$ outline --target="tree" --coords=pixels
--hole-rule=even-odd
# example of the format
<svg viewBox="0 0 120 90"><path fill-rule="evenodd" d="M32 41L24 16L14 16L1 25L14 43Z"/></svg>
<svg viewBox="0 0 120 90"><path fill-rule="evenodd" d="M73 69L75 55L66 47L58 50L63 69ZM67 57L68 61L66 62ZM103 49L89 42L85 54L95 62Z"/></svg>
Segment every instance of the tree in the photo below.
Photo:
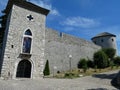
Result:
<svg viewBox="0 0 120 90"><path fill-rule="evenodd" d="M90 68L94 68L94 62L90 60L87 61L87 66Z"/></svg>
<svg viewBox="0 0 120 90"><path fill-rule="evenodd" d="M94 53L94 63L97 67L98 68L104 68L108 66L108 58L106 54L101 50L97 51L99 52Z"/></svg>
<svg viewBox="0 0 120 90"><path fill-rule="evenodd" d="M85 73L88 67L87 64L87 60L83 58L84 59L80 59L80 61L78 63L78 68L82 68L84 71Z"/></svg>
<svg viewBox="0 0 120 90"><path fill-rule="evenodd" d="M109 59L110 57L110 60L114 60L113 59L116 53L116 50L112 48L106 48L102 49L104 53L108 56Z"/></svg>
<svg viewBox="0 0 120 90"><path fill-rule="evenodd" d="M46 64L44 70L44 72L43 72L45 76L50 75L49 62L47 59Z"/></svg>
<svg viewBox="0 0 120 90"><path fill-rule="evenodd" d="M83 58L79 60L81 61L78 62L78 68L84 68L82 67L87 66L87 60Z"/></svg>
<svg viewBox="0 0 120 90"><path fill-rule="evenodd" d="M120 57L118 56L114 58L114 64L119 66L120 64Z"/></svg>

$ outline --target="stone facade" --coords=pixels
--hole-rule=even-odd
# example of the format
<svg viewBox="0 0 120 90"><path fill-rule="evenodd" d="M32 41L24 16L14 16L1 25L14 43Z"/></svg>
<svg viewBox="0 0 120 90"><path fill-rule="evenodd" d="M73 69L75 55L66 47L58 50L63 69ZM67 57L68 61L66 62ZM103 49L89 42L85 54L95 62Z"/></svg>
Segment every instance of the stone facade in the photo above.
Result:
<svg viewBox="0 0 120 90"><path fill-rule="evenodd" d="M88 59L93 60L93 56L94 52L95 52L102 48L101 47L94 44L94 43L87 41L83 39L78 38L67 34L61 33L51 29L46 28L45 37L46 35L45 40L45 60L49 60L50 66L50 70L52 74L53 72L54 71L65 71L70 69L70 60L71 59L71 62L72 66L71 64L72 69L78 68L77 67L77 65L79 61L81 58L85 58ZM72 55L72 57L70 58L69 57L69 55ZM56 66L56 70L54 70L54 66L55 68Z"/></svg>
<svg viewBox="0 0 120 90"><path fill-rule="evenodd" d="M26 7L27 8L23 7L19 6L20 5L13 4L10 10L8 19L7 23L7 27L5 31L4 41L3 46L1 61L1 77L5 78L9 77L14 78L16 78L17 69L19 64L22 60L26 60L27 62L31 64L29 69L31 69L30 72L30 78L40 78L43 76L44 62L45 57L44 53L45 47L45 27L46 15L30 10ZM26 29L27 31L28 29L31 31L32 35L32 41L31 50L29 54L26 54L22 53L23 44L23 40L25 33ZM32 14L33 20L30 20L26 17ZM23 68L25 68L24 66Z"/></svg>

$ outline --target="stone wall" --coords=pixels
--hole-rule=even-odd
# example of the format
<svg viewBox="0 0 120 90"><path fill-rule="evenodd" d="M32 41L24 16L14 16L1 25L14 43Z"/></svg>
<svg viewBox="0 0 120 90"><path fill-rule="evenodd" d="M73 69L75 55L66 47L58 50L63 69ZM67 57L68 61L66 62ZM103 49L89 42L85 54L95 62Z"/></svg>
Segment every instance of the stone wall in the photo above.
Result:
<svg viewBox="0 0 120 90"><path fill-rule="evenodd" d="M56 71L62 71L69 70L70 68L70 60L69 55L72 55L71 61L72 65L71 64L72 69L77 68L78 61L82 58L87 58L85 59L90 58L88 59L93 60L93 53L100 49L101 47L96 45L93 43L80 38L75 37L67 34L62 33L61 35L61 33L51 29L46 28L45 35L46 35L45 38L45 59L48 60L49 60L50 70L52 74L54 69L55 72ZM54 66L55 67L55 71L54 68Z"/></svg>
<svg viewBox="0 0 120 90"><path fill-rule="evenodd" d="M30 51L31 57L26 59L31 63L31 78L39 78L43 76L44 61L45 57L44 57L45 39L45 24L46 16L42 14L34 12L24 8L20 7L16 5L13 5L13 6L10 13L7 24L8 24L6 30L4 40L2 56L2 62L1 60L2 65L1 76L4 77L9 77L9 73L10 74L12 78L16 78L17 69L19 62L23 60L24 58L20 56L22 52L23 44L23 36L26 30L29 29L31 30L32 34L32 40L31 53ZM28 15L32 15L34 19L31 22L27 17Z"/></svg>

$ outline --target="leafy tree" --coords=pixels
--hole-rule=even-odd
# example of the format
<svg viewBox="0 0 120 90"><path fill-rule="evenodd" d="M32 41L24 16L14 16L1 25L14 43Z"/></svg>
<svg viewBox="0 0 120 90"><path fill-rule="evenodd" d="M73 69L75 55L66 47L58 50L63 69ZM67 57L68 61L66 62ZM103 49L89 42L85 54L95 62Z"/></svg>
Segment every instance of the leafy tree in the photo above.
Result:
<svg viewBox="0 0 120 90"><path fill-rule="evenodd" d="M112 60L114 57L116 53L116 50L112 48L106 48L102 49L103 51L108 57L109 58Z"/></svg>
<svg viewBox="0 0 120 90"><path fill-rule="evenodd" d="M97 67L98 68L104 68L108 66L108 58L106 54L101 50L97 51L99 52L94 53L94 63Z"/></svg>
<svg viewBox="0 0 120 90"><path fill-rule="evenodd" d="M80 61L78 63L78 68L82 68L87 66L87 60L83 58L84 59L80 59Z"/></svg>
<svg viewBox="0 0 120 90"><path fill-rule="evenodd" d="M120 64L120 57L118 56L114 58L114 64L119 66Z"/></svg>
<svg viewBox="0 0 120 90"><path fill-rule="evenodd" d="M87 66L91 68L94 68L94 62L90 60L87 61Z"/></svg>
<svg viewBox="0 0 120 90"><path fill-rule="evenodd" d="M49 62L47 59L46 64L44 70L44 72L43 72L45 76L50 75Z"/></svg>
<svg viewBox="0 0 120 90"><path fill-rule="evenodd" d="M112 70L114 66L114 62L113 61L109 61L109 65L111 68Z"/></svg>

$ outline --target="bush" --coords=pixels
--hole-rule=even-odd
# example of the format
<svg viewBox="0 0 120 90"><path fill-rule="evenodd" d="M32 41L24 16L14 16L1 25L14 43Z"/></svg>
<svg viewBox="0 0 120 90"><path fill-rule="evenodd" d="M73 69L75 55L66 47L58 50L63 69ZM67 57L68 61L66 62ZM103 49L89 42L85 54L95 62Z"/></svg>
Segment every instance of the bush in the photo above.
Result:
<svg viewBox="0 0 120 90"><path fill-rule="evenodd" d="M114 64L119 66L120 64L120 57L118 56L119 57L115 57L114 60Z"/></svg>
<svg viewBox="0 0 120 90"><path fill-rule="evenodd" d="M98 68L104 68L108 66L108 58L106 54L101 50L95 53L94 54L94 63L97 67Z"/></svg>
<svg viewBox="0 0 120 90"><path fill-rule="evenodd" d="M80 61L78 63L78 68L82 68L87 67L87 63L86 59L82 58L84 59L80 59Z"/></svg>
<svg viewBox="0 0 120 90"><path fill-rule="evenodd" d="M101 50L108 56L109 59L110 57L111 61L114 57L116 53L116 50L112 48L105 48Z"/></svg>
<svg viewBox="0 0 120 90"><path fill-rule="evenodd" d="M111 68L112 70L114 66L114 65L113 61L109 61L109 65Z"/></svg>
<svg viewBox="0 0 120 90"><path fill-rule="evenodd" d="M94 62L90 60L87 61L87 66L91 68L94 68Z"/></svg>
<svg viewBox="0 0 120 90"><path fill-rule="evenodd" d="M43 72L45 76L50 75L49 62L47 59L46 64L44 70L44 72Z"/></svg>

